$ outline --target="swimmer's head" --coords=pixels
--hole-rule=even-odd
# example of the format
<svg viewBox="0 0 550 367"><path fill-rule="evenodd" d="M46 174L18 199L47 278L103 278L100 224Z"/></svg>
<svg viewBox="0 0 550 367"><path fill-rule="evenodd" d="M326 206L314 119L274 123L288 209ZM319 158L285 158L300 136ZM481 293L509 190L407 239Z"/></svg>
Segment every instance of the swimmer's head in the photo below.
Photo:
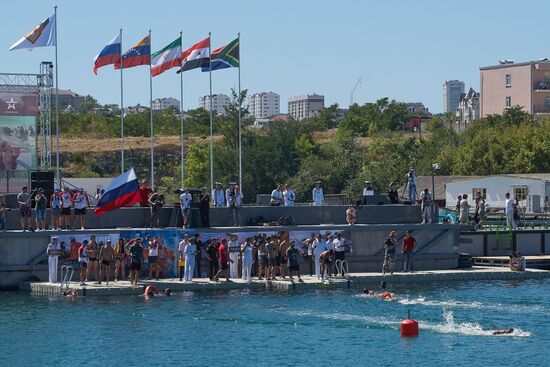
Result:
<svg viewBox="0 0 550 367"><path fill-rule="evenodd" d="M386 283L385 281L381 281L380 286L380 288L385 289L386 287Z"/></svg>
<svg viewBox="0 0 550 367"><path fill-rule="evenodd" d="M172 293L171 289L170 288L166 288L164 292L166 296L170 296Z"/></svg>
<svg viewBox="0 0 550 367"><path fill-rule="evenodd" d="M368 294L369 294L370 291L366 288L364 288L363 291L363 293Z"/></svg>

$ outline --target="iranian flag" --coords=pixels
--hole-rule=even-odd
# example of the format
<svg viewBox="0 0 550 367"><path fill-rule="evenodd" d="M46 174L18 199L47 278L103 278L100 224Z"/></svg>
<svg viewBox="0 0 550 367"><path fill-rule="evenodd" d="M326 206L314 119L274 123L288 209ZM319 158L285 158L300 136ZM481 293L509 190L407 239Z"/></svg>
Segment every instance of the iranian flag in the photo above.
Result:
<svg viewBox="0 0 550 367"><path fill-rule="evenodd" d="M181 37L180 37L162 49L152 54L151 55L151 71L153 77L159 75L164 72L174 67L181 67L182 58Z"/></svg>

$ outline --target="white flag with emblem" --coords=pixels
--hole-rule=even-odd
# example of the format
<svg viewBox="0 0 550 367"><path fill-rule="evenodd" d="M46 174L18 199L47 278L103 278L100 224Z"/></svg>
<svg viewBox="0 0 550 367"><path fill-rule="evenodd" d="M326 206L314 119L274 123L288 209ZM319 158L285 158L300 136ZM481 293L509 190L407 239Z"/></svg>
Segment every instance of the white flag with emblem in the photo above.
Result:
<svg viewBox="0 0 550 367"><path fill-rule="evenodd" d="M40 24L32 31L23 37L9 48L9 51L19 49L27 49L31 50L36 47L55 46L56 44L56 19L55 14L44 20L41 24Z"/></svg>

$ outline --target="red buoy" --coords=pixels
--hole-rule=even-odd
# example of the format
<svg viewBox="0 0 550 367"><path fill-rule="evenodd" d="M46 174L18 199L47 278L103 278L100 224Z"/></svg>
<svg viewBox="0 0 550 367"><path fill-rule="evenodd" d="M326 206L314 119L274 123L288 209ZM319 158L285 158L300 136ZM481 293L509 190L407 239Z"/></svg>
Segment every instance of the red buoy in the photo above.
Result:
<svg viewBox="0 0 550 367"><path fill-rule="evenodd" d="M400 336L403 337L417 337L419 334L419 328L418 323L417 321L410 318L410 310L409 310L407 319L402 321L400 325Z"/></svg>

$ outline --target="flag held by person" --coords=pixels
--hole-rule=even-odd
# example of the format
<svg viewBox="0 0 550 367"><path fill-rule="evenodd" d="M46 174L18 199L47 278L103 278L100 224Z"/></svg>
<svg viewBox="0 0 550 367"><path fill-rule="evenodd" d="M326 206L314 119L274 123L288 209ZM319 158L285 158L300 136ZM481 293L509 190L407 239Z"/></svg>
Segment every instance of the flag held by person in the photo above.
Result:
<svg viewBox="0 0 550 367"><path fill-rule="evenodd" d="M101 67L113 64L120 64L121 50L121 45L120 32L116 37L107 44L103 49L94 59L94 67L93 71L97 76L97 70Z"/></svg>
<svg viewBox="0 0 550 367"><path fill-rule="evenodd" d="M138 179L133 168L113 179L109 184L103 195L98 202L94 211L96 216L99 216L106 212L111 211L118 208L130 206L141 201L141 192L140 194Z"/></svg>
<svg viewBox="0 0 550 367"><path fill-rule="evenodd" d="M239 39L237 38L228 44L217 49L212 52L212 58L211 67L212 71L217 70L233 67L239 67L240 63L239 44ZM208 72L210 69L209 65L201 67L203 72Z"/></svg>
<svg viewBox="0 0 550 367"><path fill-rule="evenodd" d="M151 72L153 77L159 75L164 72L174 67L180 67L182 63L182 59L181 36L159 51L151 54Z"/></svg>
<svg viewBox="0 0 550 367"><path fill-rule="evenodd" d="M151 51L150 44L150 37L146 36L127 51L122 55L122 66L124 69L142 65L150 65L150 55ZM120 62L115 64L115 69L120 69Z"/></svg>
<svg viewBox="0 0 550 367"><path fill-rule="evenodd" d="M182 59L182 67L178 71L178 73L189 70L206 66L209 66L210 62L210 39L209 37L197 43L187 50L183 52Z"/></svg>
<svg viewBox="0 0 550 367"><path fill-rule="evenodd" d="M56 18L55 14L46 19L29 33L23 37L9 48L9 51L20 49L26 49L31 50L37 47L56 46Z"/></svg>

